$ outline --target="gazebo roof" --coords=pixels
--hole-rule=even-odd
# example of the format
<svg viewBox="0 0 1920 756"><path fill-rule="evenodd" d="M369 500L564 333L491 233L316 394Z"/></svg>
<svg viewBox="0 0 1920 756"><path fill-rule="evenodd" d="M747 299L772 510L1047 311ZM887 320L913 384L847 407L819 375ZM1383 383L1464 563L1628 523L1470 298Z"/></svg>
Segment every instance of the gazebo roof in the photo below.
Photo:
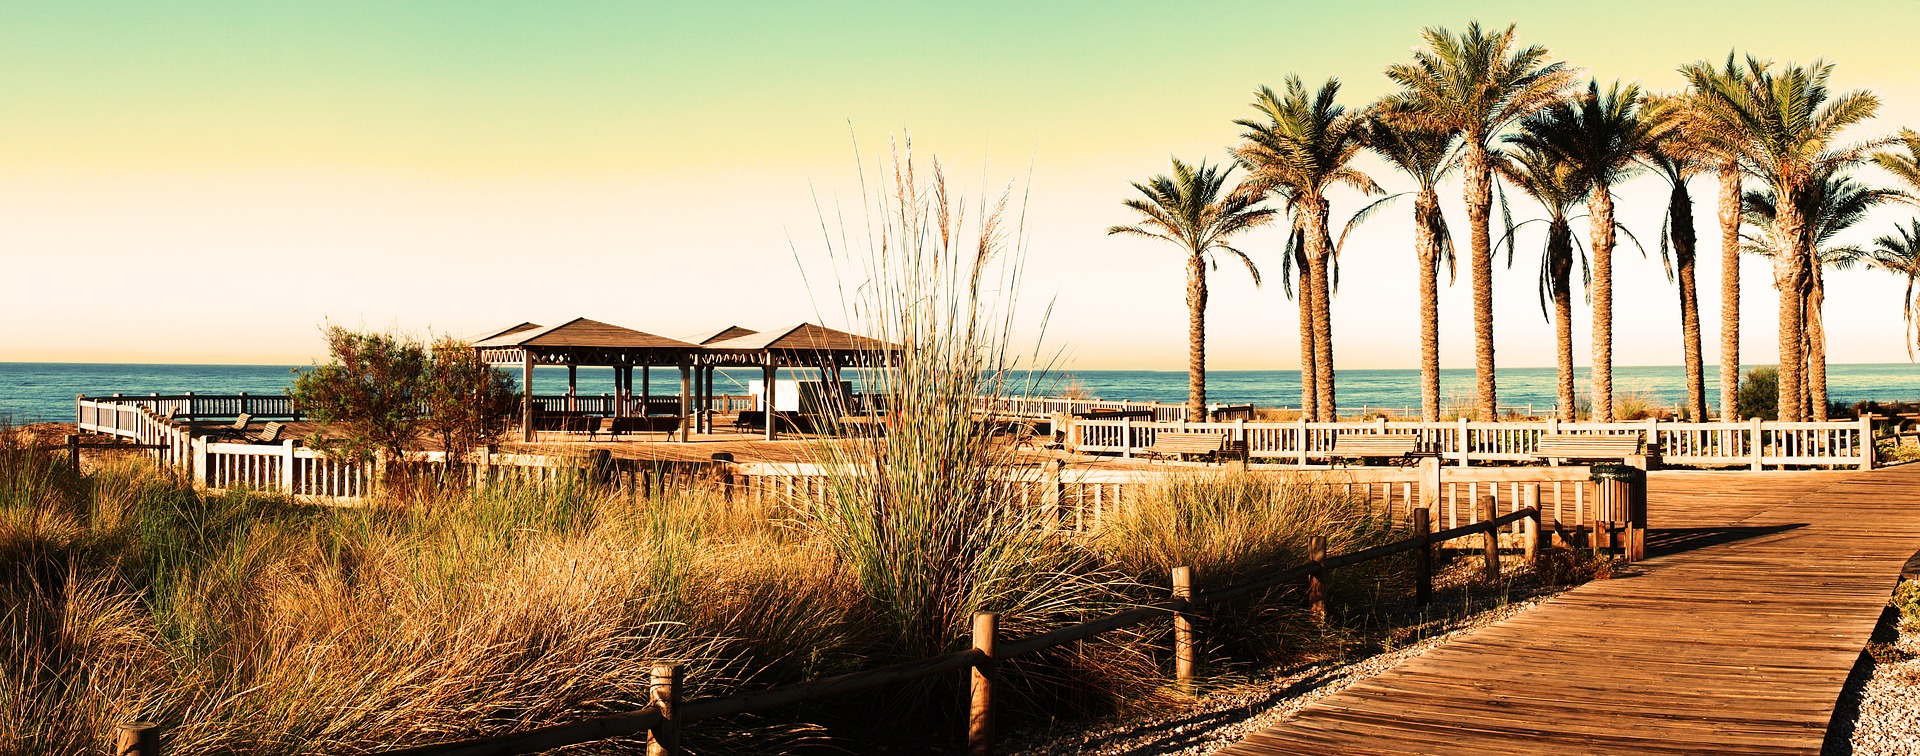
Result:
<svg viewBox="0 0 1920 756"><path fill-rule="evenodd" d="M895 344L810 323L803 323L792 326L703 344L706 349L716 351L830 352L841 353L857 352L864 353L898 351L901 347Z"/></svg>
<svg viewBox="0 0 1920 756"><path fill-rule="evenodd" d="M709 332L705 332L684 338L684 340L695 344L706 345L721 341L757 334L757 331L736 325L731 325Z"/></svg>
<svg viewBox="0 0 1920 756"><path fill-rule="evenodd" d="M474 344L475 348L508 348L512 347L561 349L572 348L605 349L631 349L698 350L698 345L584 318L576 318L556 326L525 328L517 327Z"/></svg>
<svg viewBox="0 0 1920 756"><path fill-rule="evenodd" d="M541 328L538 324L527 322L522 322L516 325L505 328L493 330L472 339L472 343L477 344L508 335Z"/></svg>

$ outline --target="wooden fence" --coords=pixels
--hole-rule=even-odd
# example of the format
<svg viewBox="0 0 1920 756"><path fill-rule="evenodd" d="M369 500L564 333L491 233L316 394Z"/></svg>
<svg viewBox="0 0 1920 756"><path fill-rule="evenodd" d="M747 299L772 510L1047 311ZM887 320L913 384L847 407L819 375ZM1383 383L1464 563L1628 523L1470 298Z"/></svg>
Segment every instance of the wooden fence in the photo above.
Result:
<svg viewBox="0 0 1920 756"><path fill-rule="evenodd" d="M1544 434L1637 435L1648 444L1649 454L1666 466L1746 466L1757 471L1767 466L1800 465L1873 468L1873 417L1831 422L1672 422L1652 420L1609 423L1563 423L1556 420L1503 422L1393 422L1382 420L1368 423L1252 422L1211 423L1089 419L1060 415L1053 421L1067 448L1082 453L1117 454L1128 458L1150 447L1159 431L1209 431L1231 434L1232 440L1245 443L1250 457L1303 465L1322 464L1339 459L1334 442L1343 436L1410 436L1451 464L1536 462L1535 447Z"/></svg>

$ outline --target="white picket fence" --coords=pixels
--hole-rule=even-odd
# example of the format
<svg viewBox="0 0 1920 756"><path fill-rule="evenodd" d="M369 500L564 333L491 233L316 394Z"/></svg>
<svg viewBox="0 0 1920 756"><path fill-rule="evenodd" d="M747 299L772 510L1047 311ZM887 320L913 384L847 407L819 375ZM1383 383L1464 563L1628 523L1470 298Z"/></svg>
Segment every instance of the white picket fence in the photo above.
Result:
<svg viewBox="0 0 1920 756"><path fill-rule="evenodd" d="M1335 440L1344 436L1411 436L1452 465L1466 466L1475 463L1536 461L1534 451L1542 434L1638 435L1651 446L1658 445L1660 464L1668 466L1746 466L1759 471L1766 466L1803 465L1871 469L1873 462L1873 432L1870 417L1838 422L1673 422L1653 420L1607 423L1562 423L1555 420L1507 422L1393 422L1382 420L1369 423L1251 422L1212 423L1085 419L1056 415L1056 431L1065 429L1065 446L1077 452L1115 454L1130 457L1153 445L1158 431L1220 432L1246 444L1250 458L1309 465L1334 461Z"/></svg>

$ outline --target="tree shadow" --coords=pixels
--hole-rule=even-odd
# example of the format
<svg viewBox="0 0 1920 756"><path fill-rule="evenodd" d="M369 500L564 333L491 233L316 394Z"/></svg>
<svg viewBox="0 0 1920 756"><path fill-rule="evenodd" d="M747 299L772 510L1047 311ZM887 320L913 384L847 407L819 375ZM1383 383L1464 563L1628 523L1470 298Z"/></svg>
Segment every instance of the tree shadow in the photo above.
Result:
<svg viewBox="0 0 1920 756"><path fill-rule="evenodd" d="M1758 526L1735 526L1684 528L1650 528L1647 533L1647 552L1649 557L1662 556L1737 542L1805 527L1807 523L1793 523L1780 525Z"/></svg>

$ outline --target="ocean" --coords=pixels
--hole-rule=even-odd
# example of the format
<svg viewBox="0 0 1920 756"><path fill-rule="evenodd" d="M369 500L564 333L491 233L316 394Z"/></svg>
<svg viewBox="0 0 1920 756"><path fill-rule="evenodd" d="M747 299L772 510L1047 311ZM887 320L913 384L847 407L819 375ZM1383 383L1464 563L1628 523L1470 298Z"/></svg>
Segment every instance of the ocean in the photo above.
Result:
<svg viewBox="0 0 1920 756"><path fill-rule="evenodd" d="M243 392L278 395L287 389L295 366L0 362L0 419L16 423L74 420L74 395L172 393L229 394ZM1053 383L1077 383L1085 394L1108 400L1183 402L1187 394L1185 371L1072 370L1055 375ZM1829 365L1829 395L1836 402L1920 400L1920 364ZM1217 402L1265 407L1299 405L1298 370L1281 371L1215 371L1208 373L1208 399ZM1338 404L1343 408L1418 408L1418 370L1340 370L1337 376ZM1555 372L1554 368L1508 368L1497 373L1501 405L1546 411L1554 404ZM1650 395L1661 405L1676 405L1684 399L1684 369L1678 366L1616 366L1615 392ZM1442 397L1451 404L1465 404L1473 385L1472 369L1442 370ZM578 381L581 394L596 394L611 390L611 374L607 369L581 368ZM728 371L715 381L721 393L746 393L746 382L760 377L757 370ZM557 368L536 369L536 393L565 393L565 371ZM657 370L654 384L666 394L678 390L677 371ZM1710 403L1718 397L1716 366L1707 367L1707 390ZM1585 370L1576 379L1584 392Z"/></svg>

